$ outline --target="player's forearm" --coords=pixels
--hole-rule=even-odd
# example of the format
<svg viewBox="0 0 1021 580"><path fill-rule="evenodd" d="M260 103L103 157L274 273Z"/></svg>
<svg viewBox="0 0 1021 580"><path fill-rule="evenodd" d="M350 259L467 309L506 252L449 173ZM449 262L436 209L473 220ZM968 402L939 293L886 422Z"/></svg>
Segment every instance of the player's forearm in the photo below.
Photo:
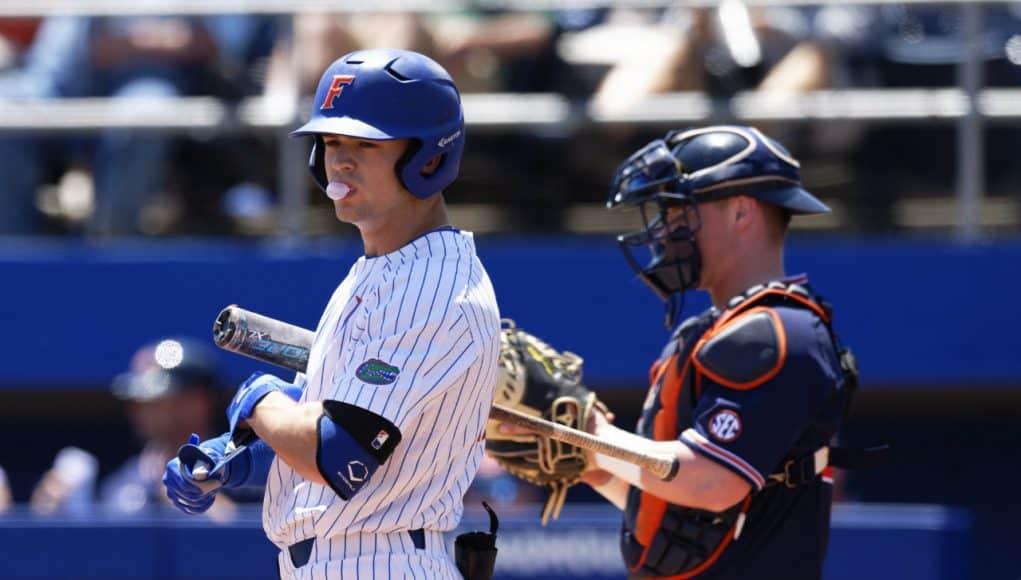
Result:
<svg viewBox="0 0 1021 580"><path fill-rule="evenodd" d="M597 433L598 437L620 442L628 446L651 453L677 456L680 463L679 472L672 481L664 481L654 474L624 461L596 453L596 466L612 474L621 480L671 503L715 511L721 511L741 500L751 489L750 485L734 473L694 452L679 440L653 441L624 431L611 425L603 425Z"/></svg>
<svg viewBox="0 0 1021 580"><path fill-rule="evenodd" d="M326 484L316 467L317 425L319 418L323 413L322 403L318 401L302 403L297 403L283 393L275 392L264 397L255 408L248 422L258 436L276 452L277 456L304 478L317 484Z"/></svg>
<svg viewBox="0 0 1021 580"><path fill-rule="evenodd" d="M606 471L597 469L586 473L581 479L616 507L621 510L624 510L626 506L627 494L630 485L625 481Z"/></svg>

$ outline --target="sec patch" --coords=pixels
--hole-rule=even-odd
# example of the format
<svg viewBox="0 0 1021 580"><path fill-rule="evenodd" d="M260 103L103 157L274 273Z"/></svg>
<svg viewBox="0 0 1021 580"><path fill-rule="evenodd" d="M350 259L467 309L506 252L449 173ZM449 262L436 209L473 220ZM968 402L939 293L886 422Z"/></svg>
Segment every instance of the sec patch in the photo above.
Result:
<svg viewBox="0 0 1021 580"><path fill-rule="evenodd" d="M376 385L382 385L394 383L400 371L399 368L377 359L369 359L361 364L357 369L355 373L356 377L366 383Z"/></svg>
<svg viewBox="0 0 1021 580"><path fill-rule="evenodd" d="M739 437L742 429L742 425L740 417L735 411L728 409L723 409L711 416L708 423L708 430L712 438L724 443L732 442Z"/></svg>

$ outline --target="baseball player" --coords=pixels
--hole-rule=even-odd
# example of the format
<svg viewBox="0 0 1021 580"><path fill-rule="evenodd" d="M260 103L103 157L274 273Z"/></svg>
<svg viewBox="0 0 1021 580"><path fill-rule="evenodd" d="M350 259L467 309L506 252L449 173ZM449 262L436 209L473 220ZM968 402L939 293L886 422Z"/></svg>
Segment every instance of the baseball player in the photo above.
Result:
<svg viewBox="0 0 1021 580"><path fill-rule="evenodd" d="M596 454L584 480L624 512L620 543L625 563L635 578L820 578L827 543L832 489L831 468L841 451L829 448L857 379L852 357L838 342L831 326L832 311L809 287L806 275L786 276L783 264L783 240L792 214L824 214L829 208L800 187L799 164L781 145L751 127L717 126L667 134L636 152L616 171L608 207L638 207L644 216L645 230L618 238L630 264L646 284L667 303L668 325L672 325L685 291L699 289L709 292L714 306L680 324L651 370L651 384L635 434L622 431L597 412L588 428L597 435L679 458L678 473L667 482L630 464ZM644 264L638 255L645 248L652 258Z"/></svg>
<svg viewBox="0 0 1021 580"><path fill-rule="evenodd" d="M338 219L359 227L365 251L330 298L318 325L305 374L290 383L270 375L254 375L241 387L227 410L232 432L211 442L187 444L166 470L167 493L185 511L200 511L217 486L265 485L263 524L269 539L281 549L277 562L282 578L461 578L446 550L442 532L454 529L462 514L462 499L483 456L483 431L494 393L499 345L499 315L491 283L475 252L472 234L451 228L441 192L456 179L465 136L460 96L449 75L431 59L410 51L378 49L349 53L329 66L318 85L310 121L294 133L314 139L309 165L314 179L332 201ZM252 439L259 438L236 451L229 447Z"/></svg>

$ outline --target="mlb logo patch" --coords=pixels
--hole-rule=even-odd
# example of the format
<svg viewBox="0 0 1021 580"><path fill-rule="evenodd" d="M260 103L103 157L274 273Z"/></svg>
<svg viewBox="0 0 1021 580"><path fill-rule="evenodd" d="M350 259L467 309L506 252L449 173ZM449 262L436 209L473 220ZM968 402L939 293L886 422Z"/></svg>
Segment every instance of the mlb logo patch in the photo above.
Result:
<svg viewBox="0 0 1021 580"><path fill-rule="evenodd" d="M740 417L737 412L729 409L723 409L711 416L708 422L708 431L712 438L724 443L732 442L738 438L742 429L742 425Z"/></svg>
<svg viewBox="0 0 1021 580"><path fill-rule="evenodd" d="M389 434L385 430L381 430L372 441L371 444L372 448L378 450L385 444L389 437Z"/></svg>

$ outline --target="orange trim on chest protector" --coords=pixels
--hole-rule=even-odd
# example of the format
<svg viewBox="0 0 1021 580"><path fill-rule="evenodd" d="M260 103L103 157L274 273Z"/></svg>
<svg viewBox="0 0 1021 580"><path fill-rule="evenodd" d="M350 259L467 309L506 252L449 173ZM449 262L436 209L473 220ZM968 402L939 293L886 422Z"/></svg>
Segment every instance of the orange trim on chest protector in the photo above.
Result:
<svg viewBox="0 0 1021 580"><path fill-rule="evenodd" d="M763 384L774 377L783 367L786 360L786 335L779 315L771 307L756 306L742 312L742 316L734 316L729 318L728 322L720 326L715 326L700 339L693 350L691 359L699 372L698 379L705 375L717 383L726 387L737 390L751 390ZM759 312L766 312L773 320L778 342L778 353L777 360L773 367L754 380L742 383L734 382L724 378L705 367L698 359L697 355L706 344L731 325L746 316ZM696 392L696 396L700 395L700 387Z"/></svg>
<svg viewBox="0 0 1021 580"><path fill-rule="evenodd" d="M664 363L658 366L656 379L649 388L655 388L656 383L660 383L660 408L656 413L653 420L653 440L670 440L676 438L677 404L678 396L689 369L687 362L678 374L677 369L679 353L675 353ZM636 517L634 534L636 539L644 548L641 556L632 571L636 570L644 564L654 535L658 531L667 507L667 501L642 490Z"/></svg>

